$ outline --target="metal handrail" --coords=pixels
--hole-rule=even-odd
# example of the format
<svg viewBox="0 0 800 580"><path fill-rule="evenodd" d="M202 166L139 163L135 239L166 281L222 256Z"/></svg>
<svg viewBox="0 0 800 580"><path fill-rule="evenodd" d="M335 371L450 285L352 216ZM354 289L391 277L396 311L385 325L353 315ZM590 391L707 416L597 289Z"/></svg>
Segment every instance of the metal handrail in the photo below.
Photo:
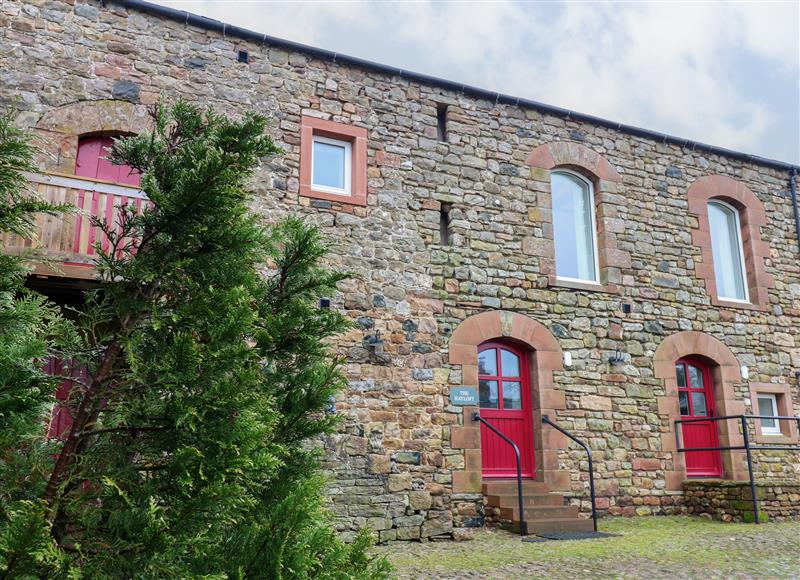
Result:
<svg viewBox="0 0 800 580"><path fill-rule="evenodd" d="M799 435L800 433L800 416L787 416L753 415L742 414L738 415L695 417L675 420L676 452L713 451L725 451L744 450L746 454L753 511L755 524L761 524L752 459L752 450L800 450L800 444L768 445L751 445L749 430L748 419L758 420L763 419L782 421L796 421ZM717 422L731 419L736 419L740 421L743 435L744 445L740 446L723 446L686 448L681 446L681 430L676 427L680 424L713 421Z"/></svg>
<svg viewBox="0 0 800 580"><path fill-rule="evenodd" d="M520 535L524 536L527 535L527 525L525 521L523 496L522 489L521 462L520 452L518 446L510 439L480 416L479 412L475 411L472 415L472 421L478 421L487 427L507 443L511 445L515 454L517 474L518 500Z"/></svg>
<svg viewBox="0 0 800 580"><path fill-rule="evenodd" d="M598 518L596 506L596 498L593 468L593 461L590 448L582 441L555 423L551 421L547 415L542 415L542 422L549 425L582 447L586 451L588 459L588 464L591 502L592 508L592 515L594 531L597 532L598 528L597 522Z"/></svg>

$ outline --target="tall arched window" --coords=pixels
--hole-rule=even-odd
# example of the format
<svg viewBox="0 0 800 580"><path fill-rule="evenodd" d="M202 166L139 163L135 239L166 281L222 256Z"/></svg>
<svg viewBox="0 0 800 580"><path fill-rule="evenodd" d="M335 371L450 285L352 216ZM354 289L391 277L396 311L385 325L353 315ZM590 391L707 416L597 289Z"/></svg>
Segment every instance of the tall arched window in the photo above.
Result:
<svg viewBox="0 0 800 580"><path fill-rule="evenodd" d="M719 200L710 200L708 204L708 211L714 269L718 298L746 302L748 301L748 294L739 212L733 207Z"/></svg>
<svg viewBox="0 0 800 580"><path fill-rule="evenodd" d="M591 183L575 173L561 170L552 172L551 177L551 184L553 219L553 231L555 248L556 272L558 278L586 282L599 283L593 192Z"/></svg>

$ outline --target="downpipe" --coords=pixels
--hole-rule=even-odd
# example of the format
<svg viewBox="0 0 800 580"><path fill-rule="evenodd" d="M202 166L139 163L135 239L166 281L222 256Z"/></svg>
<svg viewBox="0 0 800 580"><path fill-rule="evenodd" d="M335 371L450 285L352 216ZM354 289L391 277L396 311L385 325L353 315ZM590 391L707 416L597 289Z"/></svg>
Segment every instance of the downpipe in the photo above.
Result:
<svg viewBox="0 0 800 580"><path fill-rule="evenodd" d="M800 205L798 204L797 183L797 168L792 167L790 175L790 191L795 221L795 225L798 244L798 251L800 254Z"/></svg>

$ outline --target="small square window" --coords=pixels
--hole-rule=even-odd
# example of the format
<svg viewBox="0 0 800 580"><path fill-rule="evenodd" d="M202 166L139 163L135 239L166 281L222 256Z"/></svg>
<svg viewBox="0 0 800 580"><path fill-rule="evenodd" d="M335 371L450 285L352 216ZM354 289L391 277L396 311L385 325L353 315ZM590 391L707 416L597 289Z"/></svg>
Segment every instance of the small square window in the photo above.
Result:
<svg viewBox="0 0 800 580"><path fill-rule="evenodd" d="M315 135L312 152L312 186L315 190L342 195L350 195L351 187L352 146L350 142L338 140Z"/></svg>
<svg viewBox="0 0 800 580"><path fill-rule="evenodd" d="M757 398L757 406L758 404L757 414L766 417L773 416L779 416L778 410L777 399L776 395L772 394L759 394ZM763 418L760 421L762 434L767 435L780 435L782 434L778 420Z"/></svg>
<svg viewBox="0 0 800 580"><path fill-rule="evenodd" d="M368 132L365 128L303 115L301 119L301 137L300 141L299 194L305 197L327 200L335 203L334 209L342 204L367 206L367 142Z"/></svg>

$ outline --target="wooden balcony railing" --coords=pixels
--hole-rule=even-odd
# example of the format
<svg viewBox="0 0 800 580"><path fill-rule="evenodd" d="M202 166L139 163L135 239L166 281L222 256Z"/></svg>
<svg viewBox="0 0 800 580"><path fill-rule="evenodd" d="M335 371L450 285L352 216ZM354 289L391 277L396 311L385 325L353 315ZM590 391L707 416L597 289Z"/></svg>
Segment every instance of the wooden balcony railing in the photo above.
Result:
<svg viewBox="0 0 800 580"><path fill-rule="evenodd" d="M34 274L86 279L96 278L94 261L96 257L95 244L99 244L104 251L109 249L109 241L101 229L92 225L91 216L102 217L108 224L119 224L120 206L135 205L138 214L148 202L146 196L137 188L94 179L57 174L27 174L28 179L34 184L34 189L43 200L58 204L67 203L78 208L75 212L54 216L42 214L38 216L35 237L28 239L8 234L0 236L3 252L17 254L31 250L35 256L41 256L45 260L35 263Z"/></svg>

